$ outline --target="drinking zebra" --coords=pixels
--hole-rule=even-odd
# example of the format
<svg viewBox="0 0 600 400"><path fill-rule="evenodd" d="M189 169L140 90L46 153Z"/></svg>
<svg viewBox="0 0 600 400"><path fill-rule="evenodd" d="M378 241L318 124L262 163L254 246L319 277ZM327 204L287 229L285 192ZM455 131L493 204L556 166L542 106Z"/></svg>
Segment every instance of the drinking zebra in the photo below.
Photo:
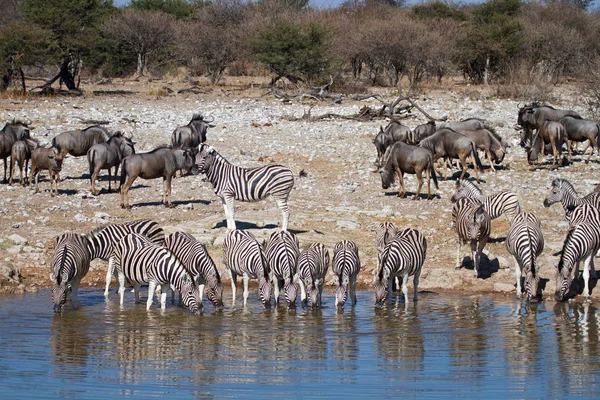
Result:
<svg viewBox="0 0 600 400"><path fill-rule="evenodd" d="M217 196L221 198L227 220L227 229L232 230L236 229L234 217L234 200L250 202L262 200L271 195L275 200L282 213L282 230L287 230L289 217L288 198L294 184L293 174L289 168L277 164L273 164L252 168L243 168L230 163L210 146L201 144L196 160L198 171L206 174L208 179L211 183Z"/></svg>
<svg viewBox="0 0 600 400"><path fill-rule="evenodd" d="M503 191L487 196L483 195L481 190L471 181L458 179L456 182L456 190L450 201L455 202L462 198L470 198L476 200L484 206L485 210L491 219L495 219L504 214L510 222L521 210L519 199L515 193L507 191Z"/></svg>
<svg viewBox="0 0 600 400"><path fill-rule="evenodd" d="M522 294L521 283L521 276L525 271L525 291L528 301L538 302L538 291L539 277L537 271L538 270L536 262L544 247L544 240L539 219L533 214L526 212L521 212L513 218L506 240L507 251L513 256L514 260L516 283L516 294L517 298L521 298Z"/></svg>
<svg viewBox="0 0 600 400"><path fill-rule="evenodd" d="M302 304L306 306L308 302L308 295L310 298L312 307L322 307L322 294L325 277L330 263L330 256L326 247L320 243L313 243L301 252L299 257L298 264L297 278L301 291L301 298Z"/></svg>
<svg viewBox="0 0 600 400"><path fill-rule="evenodd" d="M584 267L582 274L584 282L584 288L583 295L588 302L590 294L589 287L589 277L596 278L596 273L593 266L593 258L600 248L600 211L596 208L588 204L583 204L576 207L573 211L573 215L577 217L577 222L569 231L564 242L556 276L556 284L555 299L558 301L566 301L571 295L572 272L575 265L575 278L577 278L579 273L579 262L583 261Z"/></svg>
<svg viewBox="0 0 600 400"><path fill-rule="evenodd" d="M334 280L336 285L335 296L335 303L337 307L343 307L347 299L349 290L352 302L352 306L355 306L357 302L356 295L356 279L361 267L357 245L350 240L342 240L335 245L333 253L332 271L334 275Z"/></svg>
<svg viewBox="0 0 600 400"><path fill-rule="evenodd" d="M157 286L161 286L161 309L166 308L166 299L169 291L174 290L180 291L183 303L193 314L201 314L202 306L197 287L192 278L175 255L165 248L153 242L143 235L136 233L130 233L121 238L113 248L112 256L118 273L120 304L124 305L125 279L134 284L135 302L138 303L140 286L148 283L148 297L146 307L148 311L153 303L154 293Z"/></svg>
<svg viewBox="0 0 600 400"><path fill-rule="evenodd" d="M91 259L90 254L90 244L88 240L85 236L74 233L66 233L56 237L52 262L52 272L49 277L54 283L52 291L53 305L54 312L60 312L66 301L67 294L70 290L73 309L77 309L78 305L77 294L78 287L81 280L88 272Z"/></svg>
<svg viewBox="0 0 600 400"><path fill-rule="evenodd" d="M271 290L269 268L263 247L258 242L250 232L239 230L227 231L224 241L224 263L230 273L232 290L233 304L235 304L236 288L237 275L241 275L243 279L244 289L243 295L245 307L248 295L248 283L250 279L258 279L259 283L259 295L265 308L271 308L270 300Z"/></svg>
<svg viewBox="0 0 600 400"><path fill-rule="evenodd" d="M145 236L158 245L164 245L164 231L156 222L146 219L142 219L119 224L111 224L105 227L99 228L86 235L91 244L91 259L101 259L108 262L108 265L104 295L108 297L110 284L113 274L116 276L116 271L114 265L114 261L110 258L113 248L121 238L130 233L138 233Z"/></svg>
<svg viewBox="0 0 600 400"><path fill-rule="evenodd" d="M191 234L183 232L175 232L165 238L165 247L177 257L199 285L199 295L202 300L205 285L208 285L207 297L217 309L223 308L222 296L223 294L223 286L221 282L220 275L215 264L203 245L194 238Z"/></svg>
<svg viewBox="0 0 600 400"><path fill-rule="evenodd" d="M270 279L274 286L274 291L275 305L279 304L279 291L283 288L286 301L290 308L294 308L297 295L297 284L295 280L299 255L299 242L296 236L291 232L282 230L271 234L266 246L265 252L269 267L270 273Z"/></svg>
<svg viewBox="0 0 600 400"><path fill-rule="evenodd" d="M454 203L452 214L453 225L457 234L457 244L456 269L460 269L462 265L460 258L460 252L461 244L469 243L471 248L471 252L475 273L474 278L479 278L480 260L482 251L489 238L490 234L491 219L484 206L474 199L467 198L463 198Z"/></svg>
<svg viewBox="0 0 600 400"><path fill-rule="evenodd" d="M398 228L394 223L390 222L383 222L379 223L374 223L370 224L367 228L368 231L372 231L376 232L375 245L377 256L377 262L376 271L378 271L380 267L381 263L381 255L388 241L392 239L398 232ZM399 281L396 277L395 283L395 287L398 288L399 286Z"/></svg>
<svg viewBox="0 0 600 400"><path fill-rule="evenodd" d="M421 271L426 255L427 245L425 237L418 231L410 227L399 232L387 243L381 256L381 264L378 271L375 283L375 302L376 306L382 306L392 295L392 279L398 277L402 282L402 292L404 297L404 301L408 304L408 277L413 276L414 295L413 300L417 301L418 284Z"/></svg>
<svg viewBox="0 0 600 400"><path fill-rule="evenodd" d="M552 181L551 193L543 202L544 207L549 207L553 204L560 202L564 209L565 213L565 217L568 221L571 217L571 212L568 208L572 209L582 204L587 204L600 209L600 192L592 192L582 198L580 198L571 183L564 179L557 178Z"/></svg>

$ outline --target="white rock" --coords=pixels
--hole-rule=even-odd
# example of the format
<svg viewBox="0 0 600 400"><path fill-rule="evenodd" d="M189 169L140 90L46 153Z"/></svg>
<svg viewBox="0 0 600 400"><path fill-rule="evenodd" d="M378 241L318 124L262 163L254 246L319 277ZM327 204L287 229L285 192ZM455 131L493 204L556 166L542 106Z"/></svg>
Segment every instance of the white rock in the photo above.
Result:
<svg viewBox="0 0 600 400"><path fill-rule="evenodd" d="M75 221L80 222L84 222L89 221L89 218L88 218L84 215L80 213L79 213L74 216Z"/></svg>
<svg viewBox="0 0 600 400"><path fill-rule="evenodd" d="M14 234L10 236L7 238L17 245L21 245L22 246L27 245L28 241L24 238L21 236L17 234Z"/></svg>

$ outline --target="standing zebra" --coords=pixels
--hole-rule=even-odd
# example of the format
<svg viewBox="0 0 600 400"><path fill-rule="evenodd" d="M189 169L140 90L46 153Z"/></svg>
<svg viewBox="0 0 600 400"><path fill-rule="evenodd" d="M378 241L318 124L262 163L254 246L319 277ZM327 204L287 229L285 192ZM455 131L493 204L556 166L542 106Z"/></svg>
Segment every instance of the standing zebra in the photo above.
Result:
<svg viewBox="0 0 600 400"><path fill-rule="evenodd" d="M165 238L165 247L170 251L181 261L183 265L199 284L199 293L200 299L202 299L205 285L208 285L207 297L217 309L223 308L222 296L223 294L223 286L217 269L215 264L203 245L194 238L191 234L183 232L175 232Z"/></svg>
<svg viewBox="0 0 600 400"><path fill-rule="evenodd" d="M361 267L357 245L351 241L346 240L342 240L335 245L333 253L332 271L334 274L334 278L336 286L335 295L335 302L337 307L343 307L346 301L349 291L352 302L352 306L355 306L357 302L356 293L356 279Z"/></svg>
<svg viewBox="0 0 600 400"><path fill-rule="evenodd" d="M411 228L407 228L398 233L387 243L381 256L381 262L375 283L375 304L382 307L389 297L391 301L392 289L392 279L396 277L400 278L402 282L402 290L405 302L408 303L408 278L413 275L414 295L414 301L417 301L418 285L422 267L426 257L427 243L425 237L419 232Z"/></svg>
<svg viewBox="0 0 600 400"><path fill-rule="evenodd" d="M299 256L297 278L301 291L301 299L303 306L308 303L307 293L310 297L312 307L322 307L322 294L325 277L330 263L330 256L326 247L320 243L313 243L303 250Z"/></svg>
<svg viewBox="0 0 600 400"><path fill-rule="evenodd" d="M131 233L124 236L113 248L112 256L118 272L120 304L124 305L125 279L133 283L136 303L138 303L140 286L148 283L147 311L152 305L156 287L161 285L161 308L165 309L167 294L170 290L180 291L183 303L193 314L201 314L202 306L197 287L192 278L175 255L165 248L150 241L147 237L137 233Z"/></svg>
<svg viewBox="0 0 600 400"><path fill-rule="evenodd" d="M116 277L116 271L114 265L114 260L110 258L113 248L121 238L130 233L138 233L145 236L158 245L164 245L164 231L156 222L145 219L118 224L112 224L95 230L88 234L87 237L91 244L91 259L101 259L108 262L108 265L104 295L108 297L110 284L113 273Z"/></svg>
<svg viewBox="0 0 600 400"><path fill-rule="evenodd" d="M273 164L252 168L243 168L230 163L210 146L201 144L196 160L198 171L206 174L208 179L211 183L217 196L221 198L227 220L227 229L232 230L236 229L234 217L234 200L250 202L262 200L271 195L275 200L282 213L282 230L287 230L289 217L288 198L294 184L293 174L289 168L277 164Z"/></svg>
<svg viewBox="0 0 600 400"><path fill-rule="evenodd" d="M517 298L521 298L522 294L521 283L521 277L524 271L526 275L525 282L525 291L528 301L538 302L538 289L539 279L538 270L536 262L544 247L544 240L539 219L533 214L526 212L521 212L513 218L506 240L507 251L513 256L514 260L516 283L516 294Z"/></svg>
<svg viewBox="0 0 600 400"><path fill-rule="evenodd" d="M570 296L571 283L573 279L572 275L573 267L576 266L575 271L575 278L578 277L580 260L584 262L584 268L582 273L584 281L584 289L583 294L586 300L589 300L590 293L589 288L589 282L590 276L595 279L596 275L593 265L593 258L600 248L600 210L588 204L583 204L573 209L573 216L577 216L577 224L571 227L564 242L556 276L556 284L555 299L558 301L566 301Z"/></svg>
<svg viewBox="0 0 600 400"><path fill-rule="evenodd" d="M571 212L568 208L573 208L582 204L587 204L600 209L600 192L592 192L582 198L578 197L578 195L571 183L564 179L557 178L552 181L551 193L543 202L544 207L549 207L555 203L560 202L564 209L565 213L565 217L568 221L571 217Z"/></svg>
<svg viewBox="0 0 600 400"><path fill-rule="evenodd" d="M274 286L274 291L275 305L277 306L279 302L279 291L283 288L286 301L290 308L294 308L297 295L297 284L295 281L299 255L299 242L295 234L291 232L282 230L271 234L266 246L265 252L269 267L270 273L270 278Z"/></svg>
<svg viewBox="0 0 600 400"><path fill-rule="evenodd" d="M75 233L65 233L55 238L54 254L52 260L52 272L49 277L54 283L52 294L55 312L60 312L66 301L67 293L70 289L73 309L78 307L77 294L78 286L81 280L87 273L89 269L91 259L90 254L90 243L86 237Z"/></svg>
<svg viewBox="0 0 600 400"><path fill-rule="evenodd" d="M461 244L470 243L472 259L474 264L475 278L479 277L480 260L482 251L490 236L491 219L484 206L474 199L466 198L461 198L453 205L452 218L454 227L457 234L457 244L456 269L460 269L462 265L460 258L460 250Z"/></svg>
<svg viewBox="0 0 600 400"><path fill-rule="evenodd" d="M373 231L376 233L375 242L375 246L377 254L377 269L378 271L381 264L381 255L386 245L398 232L398 228L394 223L390 222L382 222L380 223L374 223L370 224L367 228L368 231Z"/></svg>
<svg viewBox="0 0 600 400"><path fill-rule="evenodd" d="M233 299L231 304L235 304L237 275L241 275L243 279L244 289L243 295L245 307L248 295L248 283L250 279L258 279L259 283L259 295L265 308L271 308L270 300L271 290L269 268L263 247L258 242L250 232L241 230L233 230L227 232L224 240L224 263L230 273Z"/></svg>
<svg viewBox="0 0 600 400"><path fill-rule="evenodd" d="M483 205L485 210L491 219L495 219L504 214L510 222L521 210L518 196L514 192L503 191L487 196L483 195L481 190L473 183L467 180L460 179L456 181L456 190L450 201L455 202L460 199L465 198L470 198L476 200Z"/></svg>

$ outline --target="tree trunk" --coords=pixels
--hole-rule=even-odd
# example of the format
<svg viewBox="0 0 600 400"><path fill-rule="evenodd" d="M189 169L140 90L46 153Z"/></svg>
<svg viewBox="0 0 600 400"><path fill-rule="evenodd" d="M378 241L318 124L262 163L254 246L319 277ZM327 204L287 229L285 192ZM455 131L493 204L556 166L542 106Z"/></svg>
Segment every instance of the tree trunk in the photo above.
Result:
<svg viewBox="0 0 600 400"><path fill-rule="evenodd" d="M489 55L486 59L486 63L485 65L483 81L484 81L484 85L488 86L488 75L490 64L490 60Z"/></svg>
<svg viewBox="0 0 600 400"><path fill-rule="evenodd" d="M136 72L138 77L141 76L143 76L144 68L144 63L143 58L144 58L141 52L139 54L138 52L137 70Z"/></svg>
<svg viewBox="0 0 600 400"><path fill-rule="evenodd" d="M26 94L27 91L26 90L25 76L22 68L20 66L19 70L20 78L21 78L21 82L22 86L23 94Z"/></svg>
<svg viewBox="0 0 600 400"><path fill-rule="evenodd" d="M77 90L77 86L76 86L74 78L69 68L69 65L73 59L69 56L65 57L61 66L59 75L62 83L64 83L68 90Z"/></svg>

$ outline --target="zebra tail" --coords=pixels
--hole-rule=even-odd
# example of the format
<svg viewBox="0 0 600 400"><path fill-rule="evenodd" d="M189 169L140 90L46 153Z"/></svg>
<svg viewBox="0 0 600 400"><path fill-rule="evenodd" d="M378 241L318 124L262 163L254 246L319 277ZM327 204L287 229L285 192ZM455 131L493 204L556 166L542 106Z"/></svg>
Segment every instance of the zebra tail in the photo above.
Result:
<svg viewBox="0 0 600 400"><path fill-rule="evenodd" d="M478 155L476 147L474 142L471 143L473 157L474 157L476 165L479 170L483 170L483 166Z"/></svg>
<svg viewBox="0 0 600 400"><path fill-rule="evenodd" d="M531 254L530 255L530 269L529 267L530 272L534 278L536 277L535 264L536 252L533 246L532 237L530 229L527 229L528 241L530 249Z"/></svg>
<svg viewBox="0 0 600 400"><path fill-rule="evenodd" d="M67 256L66 258L67 251L66 246L63 246L62 251L63 249L63 252L60 266L58 270L58 274L55 276L56 280L57 285L58 284L62 283L60 281L66 260Z"/></svg>
<svg viewBox="0 0 600 400"><path fill-rule="evenodd" d="M121 171L120 184L121 188L124 184L126 179L127 172L126 171L126 158L122 160L121 167Z"/></svg>

